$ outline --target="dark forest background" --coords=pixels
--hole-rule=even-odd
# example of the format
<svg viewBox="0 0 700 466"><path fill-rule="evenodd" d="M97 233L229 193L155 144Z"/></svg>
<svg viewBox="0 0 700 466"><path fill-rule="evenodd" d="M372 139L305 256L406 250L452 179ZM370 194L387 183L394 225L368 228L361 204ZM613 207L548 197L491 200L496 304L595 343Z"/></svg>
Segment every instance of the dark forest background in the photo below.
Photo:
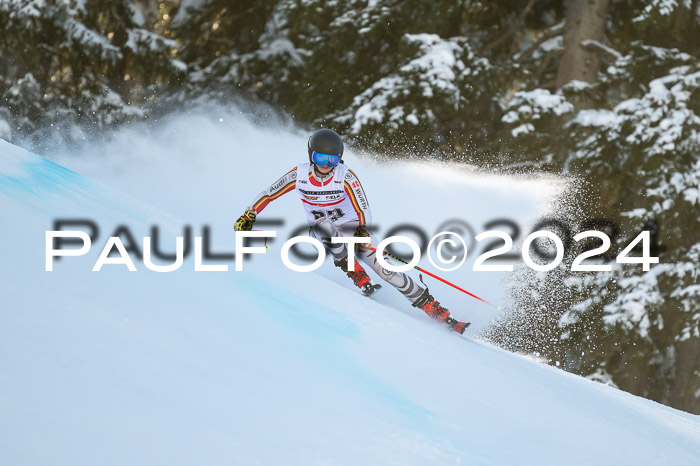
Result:
<svg viewBox="0 0 700 466"><path fill-rule="evenodd" d="M569 272L566 261L556 272L532 276L513 287L518 308L484 336L508 349L531 354L576 373L696 414L700 412L700 0L480 0L160 0L0 0L0 137L18 143L40 143L49 133L70 143L79 138L75 128L100 130L156 118L202 97L264 103L294 118L301 125L334 127L355 147L390 157L428 157L469 163L507 172L551 172L582 180L586 201L575 206L577 225L567 225L571 233L597 228L613 237L610 272ZM643 230L650 231L650 252L661 260L646 273L640 265L616 265L613 258ZM568 240L570 259L582 249Z"/></svg>

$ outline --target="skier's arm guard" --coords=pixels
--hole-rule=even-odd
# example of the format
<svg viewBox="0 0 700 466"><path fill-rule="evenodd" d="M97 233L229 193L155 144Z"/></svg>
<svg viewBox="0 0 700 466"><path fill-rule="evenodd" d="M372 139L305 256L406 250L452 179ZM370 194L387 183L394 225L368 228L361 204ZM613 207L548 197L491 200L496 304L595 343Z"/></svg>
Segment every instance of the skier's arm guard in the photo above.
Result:
<svg viewBox="0 0 700 466"><path fill-rule="evenodd" d="M258 195L248 207L247 209L259 214L268 204L283 195L295 189L297 176L297 169L295 167L280 178L268 188L260 193Z"/></svg>
<svg viewBox="0 0 700 466"><path fill-rule="evenodd" d="M363 188L357 176L352 170L348 169L345 176L344 188L358 216L358 228L363 228L367 225L371 225L371 213L368 200Z"/></svg>

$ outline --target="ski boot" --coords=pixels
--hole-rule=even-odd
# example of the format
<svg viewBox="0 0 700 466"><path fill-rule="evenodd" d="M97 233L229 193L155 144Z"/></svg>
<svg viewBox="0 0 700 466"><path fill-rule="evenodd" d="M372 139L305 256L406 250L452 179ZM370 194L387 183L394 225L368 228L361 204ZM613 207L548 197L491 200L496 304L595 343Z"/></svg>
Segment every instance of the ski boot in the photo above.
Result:
<svg viewBox="0 0 700 466"><path fill-rule="evenodd" d="M465 330L470 326L470 322L461 322L451 317L449 317L445 320L445 324L449 325L452 329L461 334L464 334Z"/></svg>
<svg viewBox="0 0 700 466"><path fill-rule="evenodd" d="M470 324L466 322L460 322L453 318L448 310L442 306L429 293L428 289L426 288L422 295L413 303L413 306L421 309L429 316L434 319L446 324L458 333L463 334L465 330Z"/></svg>
<svg viewBox="0 0 700 466"><path fill-rule="evenodd" d="M348 271L348 259L346 255L343 259L333 262L336 266L340 267L361 291L365 296L369 296L381 287L381 285L376 285L372 283L371 279L361 265L356 260L354 267L355 271Z"/></svg>

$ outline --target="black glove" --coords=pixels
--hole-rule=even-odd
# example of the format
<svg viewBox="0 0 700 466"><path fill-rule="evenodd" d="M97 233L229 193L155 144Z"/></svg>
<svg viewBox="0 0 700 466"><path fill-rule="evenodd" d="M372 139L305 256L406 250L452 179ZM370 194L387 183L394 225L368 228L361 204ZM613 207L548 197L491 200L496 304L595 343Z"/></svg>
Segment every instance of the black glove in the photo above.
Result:
<svg viewBox="0 0 700 466"><path fill-rule="evenodd" d="M254 211L248 210L235 222L234 226L234 230L239 231L249 231L251 230L256 219L257 215Z"/></svg>
<svg viewBox="0 0 700 466"><path fill-rule="evenodd" d="M355 245L355 252L365 252L369 250L371 243L369 242L367 243L359 243ZM357 228L354 237L371 237L370 233L362 226Z"/></svg>

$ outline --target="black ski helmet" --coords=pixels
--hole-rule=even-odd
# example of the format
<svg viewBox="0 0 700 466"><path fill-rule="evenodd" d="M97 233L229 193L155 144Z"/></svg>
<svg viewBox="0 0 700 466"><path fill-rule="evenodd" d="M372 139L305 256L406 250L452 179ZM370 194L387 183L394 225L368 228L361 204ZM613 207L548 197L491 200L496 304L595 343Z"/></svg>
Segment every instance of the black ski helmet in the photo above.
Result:
<svg viewBox="0 0 700 466"><path fill-rule="evenodd" d="M333 155L340 155L342 164L342 158L344 147L341 137L334 131L330 129L319 129L308 139L308 149L309 161L312 162L312 153L316 152Z"/></svg>

